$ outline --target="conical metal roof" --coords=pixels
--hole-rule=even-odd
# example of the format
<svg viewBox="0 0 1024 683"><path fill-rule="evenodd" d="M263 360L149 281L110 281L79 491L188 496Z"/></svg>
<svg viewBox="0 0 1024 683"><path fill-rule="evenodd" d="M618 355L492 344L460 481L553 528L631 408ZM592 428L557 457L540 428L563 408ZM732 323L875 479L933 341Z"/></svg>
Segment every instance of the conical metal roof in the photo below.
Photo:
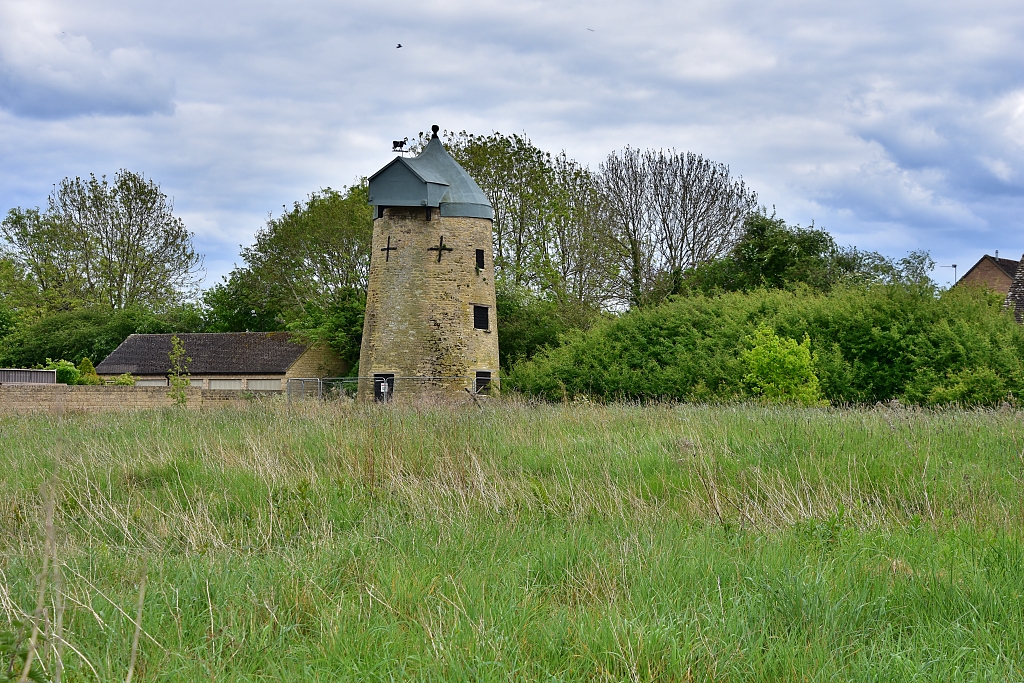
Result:
<svg viewBox="0 0 1024 683"><path fill-rule="evenodd" d="M421 153L415 157L397 157L369 179L370 204L381 206L428 206L439 207L441 216L457 216L493 219L493 210L487 197L473 179L448 153L436 134L428 143ZM395 166L401 166L411 172L419 182L405 178Z"/></svg>

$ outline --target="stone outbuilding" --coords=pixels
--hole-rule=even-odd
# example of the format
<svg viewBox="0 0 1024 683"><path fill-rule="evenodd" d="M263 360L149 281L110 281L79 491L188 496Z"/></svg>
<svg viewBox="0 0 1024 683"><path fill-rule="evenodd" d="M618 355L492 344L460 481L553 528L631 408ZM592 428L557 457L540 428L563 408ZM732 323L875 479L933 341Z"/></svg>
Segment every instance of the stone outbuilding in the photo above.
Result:
<svg viewBox="0 0 1024 683"><path fill-rule="evenodd" d="M327 345L305 343L289 332L247 332L237 333L132 334L95 368L101 379L111 380L127 372L136 377L136 386L167 386L169 382L171 342L172 336L178 336L189 359L188 372L192 385L200 388L254 391L284 391L286 379L335 377L344 374L349 368Z"/></svg>
<svg viewBox="0 0 1024 683"><path fill-rule="evenodd" d="M360 363L360 400L418 399L432 397L446 400L499 390L499 367L492 234L493 210L487 197L468 173L449 155L437 135L438 126L433 126L433 137L416 157L397 157L369 178L369 203L376 207Z"/></svg>
<svg viewBox="0 0 1024 683"><path fill-rule="evenodd" d="M983 286L1005 296L1009 291L1021 262L1014 260L986 254L957 281L956 286Z"/></svg>

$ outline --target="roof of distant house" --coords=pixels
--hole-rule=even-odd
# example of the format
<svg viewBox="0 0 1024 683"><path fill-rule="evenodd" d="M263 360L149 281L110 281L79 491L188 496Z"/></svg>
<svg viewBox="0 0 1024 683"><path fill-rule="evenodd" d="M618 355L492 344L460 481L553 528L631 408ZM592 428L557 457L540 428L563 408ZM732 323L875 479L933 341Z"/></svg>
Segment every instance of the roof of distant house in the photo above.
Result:
<svg viewBox="0 0 1024 683"><path fill-rule="evenodd" d="M990 257L998 267L1011 278L1014 278L1020 263L1020 261L998 257Z"/></svg>
<svg viewBox="0 0 1024 683"><path fill-rule="evenodd" d="M186 356L192 359L187 368L191 375L214 374L284 374L308 348L308 344L298 342L292 334L285 332L246 332L242 333L192 333L175 335L181 340ZM128 373L135 375L167 375L170 369L171 334L132 334L95 368L98 374L113 375Z"/></svg>
<svg viewBox="0 0 1024 683"><path fill-rule="evenodd" d="M991 256L987 254L985 254L960 277L956 282L969 281L968 278L979 266L987 261L993 264L1012 281L1014 278L1020 262L1015 260Z"/></svg>

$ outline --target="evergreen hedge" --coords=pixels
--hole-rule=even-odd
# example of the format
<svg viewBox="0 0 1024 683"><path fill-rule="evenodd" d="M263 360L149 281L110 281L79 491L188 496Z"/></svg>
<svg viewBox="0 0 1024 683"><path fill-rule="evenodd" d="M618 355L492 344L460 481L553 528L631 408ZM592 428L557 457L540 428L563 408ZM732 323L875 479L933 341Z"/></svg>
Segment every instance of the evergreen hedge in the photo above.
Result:
<svg viewBox="0 0 1024 683"><path fill-rule="evenodd" d="M899 399L911 404L930 405L950 403L993 405L1024 393L1024 330L1002 306L1002 297L976 288L956 288L939 294L932 287L905 285L842 287L825 294L808 289L741 292L673 298L660 306L632 311L616 319L600 322L588 331L566 335L559 347L546 349L528 361L518 363L505 381L505 387L553 400L585 395L608 400L624 399L729 400L749 397L744 356L759 325L766 325L780 335L797 341L809 337L815 371L825 398L835 403L862 403Z"/></svg>

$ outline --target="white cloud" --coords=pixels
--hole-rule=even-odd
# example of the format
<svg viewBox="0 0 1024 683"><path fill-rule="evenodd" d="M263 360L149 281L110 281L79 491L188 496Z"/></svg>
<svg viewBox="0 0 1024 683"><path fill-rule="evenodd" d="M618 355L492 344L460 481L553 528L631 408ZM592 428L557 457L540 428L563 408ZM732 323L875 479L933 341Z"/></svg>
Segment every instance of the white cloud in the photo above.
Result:
<svg viewBox="0 0 1024 683"><path fill-rule="evenodd" d="M1008 163L1001 159L982 156L978 159L995 177L1004 182L1010 182L1014 174L1013 170Z"/></svg>
<svg viewBox="0 0 1024 683"><path fill-rule="evenodd" d="M143 47L117 47L105 52L97 51L86 36L64 30L49 6L36 2L8 2L0 7L0 105L24 117L56 118L88 114L141 114L172 111L173 81L160 74L152 54Z"/></svg>
<svg viewBox="0 0 1024 683"><path fill-rule="evenodd" d="M944 262L976 260L979 250L1024 251L1024 182L1015 170L1024 165L1024 80L1018 64L1024 49L1024 11L1015 3L864 2L851 5L775 0L759 3L718 0L622 2L569 0L557 3L450 0L366 4L308 0L285 4L195 1L142 5L121 0L9 0L0 7L0 108L0 206L36 205L65 174L112 173L122 166L148 173L170 193L206 252L211 280L236 259L238 243L248 243L267 215L325 185L339 187L371 173L390 158L390 140L440 125L450 130L527 132L538 145L596 166L608 152L628 144L696 151L731 166L789 221L822 225L863 249L929 249Z"/></svg>

